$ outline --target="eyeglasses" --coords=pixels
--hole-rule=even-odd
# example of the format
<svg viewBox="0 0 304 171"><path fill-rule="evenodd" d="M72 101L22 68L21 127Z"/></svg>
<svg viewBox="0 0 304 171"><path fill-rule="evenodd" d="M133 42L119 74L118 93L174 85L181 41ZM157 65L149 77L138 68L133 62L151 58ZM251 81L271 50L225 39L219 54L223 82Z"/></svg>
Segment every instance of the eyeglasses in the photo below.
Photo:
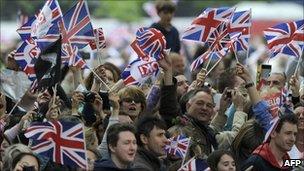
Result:
<svg viewBox="0 0 304 171"><path fill-rule="evenodd" d="M136 103L140 103L142 102L138 99L130 98L124 98L120 101L125 102L132 103L132 102Z"/></svg>

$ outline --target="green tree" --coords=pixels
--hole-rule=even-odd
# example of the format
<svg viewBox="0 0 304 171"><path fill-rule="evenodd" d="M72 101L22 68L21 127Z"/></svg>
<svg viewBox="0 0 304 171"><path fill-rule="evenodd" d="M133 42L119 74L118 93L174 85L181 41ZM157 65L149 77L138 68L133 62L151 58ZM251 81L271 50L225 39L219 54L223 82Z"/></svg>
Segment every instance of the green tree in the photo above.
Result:
<svg viewBox="0 0 304 171"><path fill-rule="evenodd" d="M95 16L100 17L110 17L115 18L123 22L131 22L140 20L143 14L142 6L145 1L145 0L139 1L141 0L133 1L114 0L112 1L101 1L100 4L99 9L98 7L95 11Z"/></svg>

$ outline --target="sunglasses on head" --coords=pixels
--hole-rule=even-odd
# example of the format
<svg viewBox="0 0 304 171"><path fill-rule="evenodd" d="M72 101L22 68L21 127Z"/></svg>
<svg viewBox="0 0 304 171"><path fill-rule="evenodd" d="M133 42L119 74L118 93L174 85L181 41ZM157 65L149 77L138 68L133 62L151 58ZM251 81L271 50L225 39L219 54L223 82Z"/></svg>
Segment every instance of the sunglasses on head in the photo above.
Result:
<svg viewBox="0 0 304 171"><path fill-rule="evenodd" d="M126 102L130 103L134 101L136 103L140 103L142 102L138 99L130 98L124 98L120 101L125 102Z"/></svg>

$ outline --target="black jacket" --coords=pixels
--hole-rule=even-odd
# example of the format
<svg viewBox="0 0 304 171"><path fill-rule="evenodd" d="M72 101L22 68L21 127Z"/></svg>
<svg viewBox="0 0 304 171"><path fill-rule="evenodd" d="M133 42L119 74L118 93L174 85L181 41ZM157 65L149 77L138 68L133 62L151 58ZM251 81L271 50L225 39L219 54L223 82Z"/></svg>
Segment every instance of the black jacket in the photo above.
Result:
<svg viewBox="0 0 304 171"><path fill-rule="evenodd" d="M166 49L171 48L171 51L174 52L179 53L180 49L180 42L178 30L173 26L171 27L169 31L168 31L164 28L158 23L154 23L149 27L158 29L165 37L166 41Z"/></svg>
<svg viewBox="0 0 304 171"><path fill-rule="evenodd" d="M257 155L253 155L249 158L248 158L242 166L241 169L242 171L245 170L251 166L253 166L253 167L252 171L290 171L293 169L291 168L279 168L275 167L272 165L266 160L261 157L262 156Z"/></svg>
<svg viewBox="0 0 304 171"><path fill-rule="evenodd" d="M136 155L132 169L135 171L165 171L167 170L166 166L163 162L163 161L159 159L159 158L149 151L148 151L143 148L139 148Z"/></svg>

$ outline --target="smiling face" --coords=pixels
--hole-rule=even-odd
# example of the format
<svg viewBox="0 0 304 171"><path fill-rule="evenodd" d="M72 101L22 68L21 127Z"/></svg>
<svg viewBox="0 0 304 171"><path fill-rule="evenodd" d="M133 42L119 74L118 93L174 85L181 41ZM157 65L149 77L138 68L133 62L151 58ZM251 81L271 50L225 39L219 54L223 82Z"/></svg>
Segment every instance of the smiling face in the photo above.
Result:
<svg viewBox="0 0 304 171"><path fill-rule="evenodd" d="M287 122L284 122L280 131L278 132L274 131L271 135L271 142L269 143L273 143L280 151L285 152L290 151L293 145L295 144L297 132L298 132L297 126L298 125Z"/></svg>
<svg viewBox="0 0 304 171"><path fill-rule="evenodd" d="M205 92L201 91L200 91L189 100L186 107L187 107L187 113L191 116L200 121L205 123L209 123L213 114L214 114L214 109L213 111L214 105L213 100L211 95Z"/></svg>
<svg viewBox="0 0 304 171"><path fill-rule="evenodd" d="M304 131L304 107L302 106L297 107L294 111L294 112L297 116L299 120L298 127L299 131Z"/></svg>
<svg viewBox="0 0 304 171"><path fill-rule="evenodd" d="M226 154L224 154L220 159L220 161L219 161L217 166L218 170L219 171L235 171L236 169L235 163L234 159L230 156Z"/></svg>

